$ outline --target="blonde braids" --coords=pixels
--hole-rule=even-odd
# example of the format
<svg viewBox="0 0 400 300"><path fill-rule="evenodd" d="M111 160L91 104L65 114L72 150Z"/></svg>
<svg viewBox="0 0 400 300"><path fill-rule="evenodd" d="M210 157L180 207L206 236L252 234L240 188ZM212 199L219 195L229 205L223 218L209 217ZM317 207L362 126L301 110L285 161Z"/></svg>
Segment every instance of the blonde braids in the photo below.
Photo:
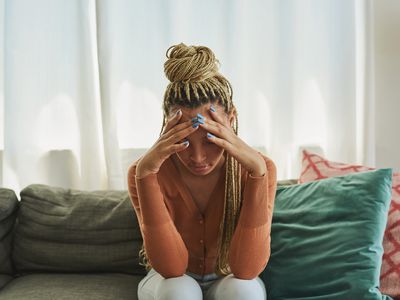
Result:
<svg viewBox="0 0 400 300"><path fill-rule="evenodd" d="M236 135L238 134L238 122L236 109L232 101L233 92L230 83L223 75L218 72L219 67L219 63L211 49L203 46L188 46L182 43L170 47L166 52L167 60L164 65L165 73L170 82L168 85L164 94L163 107L164 115L160 135L162 134L169 114L174 106L181 106L189 108L196 108L204 104L216 102L223 106L226 115L234 110L234 117L233 129ZM220 229L218 243L218 256L215 268L215 273L219 275L229 275L231 272L228 262L228 256L230 244L237 224L241 207L241 171L240 164L230 155L226 153L226 158L225 195L223 215L220 225ZM145 266L148 272L151 267L151 263L146 253L144 243L139 253L140 260L139 264Z"/></svg>
<svg viewBox="0 0 400 300"><path fill-rule="evenodd" d="M221 223L220 224L220 232L223 232L218 241L219 254L216 265L215 273L219 275L229 275L231 272L228 262L228 256L230 244L237 224L241 207L241 170L240 165L229 153L226 157L227 159L226 166L225 189L225 206ZM235 133L237 133L237 126L235 129Z"/></svg>

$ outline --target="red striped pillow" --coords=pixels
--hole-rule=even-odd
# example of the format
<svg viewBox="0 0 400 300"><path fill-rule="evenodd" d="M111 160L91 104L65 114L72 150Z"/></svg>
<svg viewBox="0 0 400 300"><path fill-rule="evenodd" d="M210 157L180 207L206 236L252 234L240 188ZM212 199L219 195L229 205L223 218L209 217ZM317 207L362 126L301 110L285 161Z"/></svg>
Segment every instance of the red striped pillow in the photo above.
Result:
<svg viewBox="0 0 400 300"><path fill-rule="evenodd" d="M393 173L392 182L392 198L389 212L387 225L385 231L383 242L384 253L383 258L380 277L380 289L382 293L390 296L396 299L400 299L400 173ZM303 149L302 167L301 174L298 182L303 183L331 177L345 175L350 173L361 172L376 169L369 167L330 161L318 154Z"/></svg>

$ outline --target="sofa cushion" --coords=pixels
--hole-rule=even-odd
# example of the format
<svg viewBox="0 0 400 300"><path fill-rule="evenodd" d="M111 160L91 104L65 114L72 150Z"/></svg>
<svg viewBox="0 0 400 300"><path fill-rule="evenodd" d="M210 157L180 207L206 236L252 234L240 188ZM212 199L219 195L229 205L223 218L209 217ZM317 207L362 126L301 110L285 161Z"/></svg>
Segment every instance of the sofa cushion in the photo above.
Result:
<svg viewBox="0 0 400 300"><path fill-rule="evenodd" d="M18 274L26 274L43 271L62 272L118 272L142 275L146 273L144 268L140 266L138 253L142 244L142 240L136 217L129 198L128 192L115 190L82 191L39 184L32 184L21 190L21 199L17 225L15 231L13 258Z"/></svg>
<svg viewBox="0 0 400 300"><path fill-rule="evenodd" d="M400 299L400 173L393 173L392 180L392 198L389 210L388 218L383 241L384 252L382 265L380 273L380 289L382 293L389 295L396 299ZM299 183L313 181L331 177L344 175L357 172L362 172L376 169L370 167L354 164L335 162L327 159L316 153L307 150L303 150L303 154L301 175L299 179Z"/></svg>
<svg viewBox="0 0 400 300"><path fill-rule="evenodd" d="M266 268L260 276L265 282L269 299L287 300L292 299L308 300L315 299L323 300L352 299L374 300L391 299L382 295L378 289L379 281L379 273L383 251L382 242L390 200L391 189L392 169L380 169L372 171L325 179L313 182L288 186L281 186L277 188L271 231L271 255Z"/></svg>
<svg viewBox="0 0 400 300"><path fill-rule="evenodd" d="M13 233L13 228L15 223L18 207L19 202L15 193L13 190L5 188L0 188L0 274L7 274L11 275L15 272L12 262L11 257L11 253Z"/></svg>
<svg viewBox="0 0 400 300"><path fill-rule="evenodd" d="M0 274L0 290L12 280L13 280L13 276L4 274Z"/></svg>
<svg viewBox="0 0 400 300"><path fill-rule="evenodd" d="M144 277L139 275L135 275L112 273L73 274L42 273L20 276L12 281L0 291L0 299L5 300L45 300L49 299L66 300L74 299L95 300L132 300L137 299L137 288L139 281Z"/></svg>

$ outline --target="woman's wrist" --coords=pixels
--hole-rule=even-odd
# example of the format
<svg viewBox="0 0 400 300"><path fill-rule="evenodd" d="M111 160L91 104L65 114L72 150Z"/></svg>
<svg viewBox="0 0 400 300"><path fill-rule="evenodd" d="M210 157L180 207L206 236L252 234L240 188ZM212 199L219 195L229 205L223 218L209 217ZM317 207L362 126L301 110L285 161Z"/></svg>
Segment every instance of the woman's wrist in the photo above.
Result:
<svg viewBox="0 0 400 300"><path fill-rule="evenodd" d="M138 162L136 169L136 178L140 179L152 174L156 174L158 172L153 172L148 169L144 166L143 165L141 161Z"/></svg>
<svg viewBox="0 0 400 300"><path fill-rule="evenodd" d="M136 174L134 175L138 178L144 177L146 175L142 167L141 160L140 160L137 165L136 170Z"/></svg>
<svg viewBox="0 0 400 300"><path fill-rule="evenodd" d="M249 170L249 174L254 177L260 177L265 175L267 170L264 159L257 153L258 154L254 157L257 157L257 159L254 163L254 167Z"/></svg>
<svg viewBox="0 0 400 300"><path fill-rule="evenodd" d="M266 169L264 170L260 170L250 171L249 175L250 174L253 177L261 177L265 175L266 171Z"/></svg>
<svg viewBox="0 0 400 300"><path fill-rule="evenodd" d="M145 172L136 172L136 178L140 179L145 177L153 173L149 172L143 171Z"/></svg>

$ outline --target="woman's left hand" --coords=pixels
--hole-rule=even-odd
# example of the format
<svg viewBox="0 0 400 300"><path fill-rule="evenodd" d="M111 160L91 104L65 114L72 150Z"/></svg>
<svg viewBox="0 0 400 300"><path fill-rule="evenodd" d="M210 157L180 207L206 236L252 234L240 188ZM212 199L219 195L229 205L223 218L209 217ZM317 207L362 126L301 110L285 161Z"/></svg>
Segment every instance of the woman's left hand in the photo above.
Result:
<svg viewBox="0 0 400 300"><path fill-rule="evenodd" d="M225 118L217 111L209 111L213 119L207 118L204 119L204 124L199 125L214 136L210 136L207 134L208 139L220 147L224 149L240 163L243 167L247 169L252 176L262 176L267 172L265 162L261 155L254 149L247 144L235 134L226 117Z"/></svg>

